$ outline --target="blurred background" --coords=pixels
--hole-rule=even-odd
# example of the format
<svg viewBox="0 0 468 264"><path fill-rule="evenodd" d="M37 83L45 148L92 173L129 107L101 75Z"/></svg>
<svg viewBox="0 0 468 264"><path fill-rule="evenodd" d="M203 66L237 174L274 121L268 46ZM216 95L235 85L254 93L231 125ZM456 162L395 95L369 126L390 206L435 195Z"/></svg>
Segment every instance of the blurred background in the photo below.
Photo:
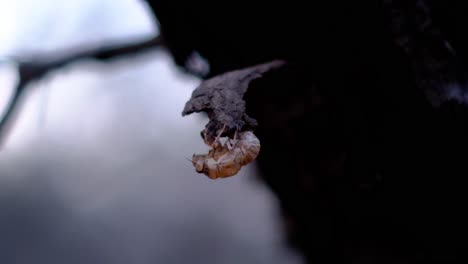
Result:
<svg viewBox="0 0 468 264"><path fill-rule="evenodd" d="M29 87L7 139L0 152L0 264L41 263L133 263L302 263L300 257L286 246L276 199L256 176L255 164L244 168L238 176L214 182L195 172L188 159L195 152L206 151L199 134L207 121L201 114L181 118L181 109L200 80L178 70L165 50L155 50L134 56L118 58L106 63L92 60L81 60L54 72ZM5 59L12 55L28 59L35 54L53 54L57 50L94 44L110 44L158 35L157 24L143 1L131 0L17 0L0 2L0 111L4 112L18 78L15 64Z"/></svg>

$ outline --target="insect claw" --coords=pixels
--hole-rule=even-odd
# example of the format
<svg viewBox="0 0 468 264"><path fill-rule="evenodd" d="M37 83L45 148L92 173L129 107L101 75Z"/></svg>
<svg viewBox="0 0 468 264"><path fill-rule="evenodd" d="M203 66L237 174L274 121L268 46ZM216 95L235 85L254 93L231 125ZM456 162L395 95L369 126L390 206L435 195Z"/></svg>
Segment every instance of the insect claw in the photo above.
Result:
<svg viewBox="0 0 468 264"><path fill-rule="evenodd" d="M226 124L224 124L222 129L221 131L217 136L213 142L211 146L211 147L215 147L214 146L218 141L221 136L224 132L226 127Z"/></svg>
<svg viewBox="0 0 468 264"><path fill-rule="evenodd" d="M226 142L226 147L227 145L228 150L232 150L233 146L230 141L230 140L229 138Z"/></svg>

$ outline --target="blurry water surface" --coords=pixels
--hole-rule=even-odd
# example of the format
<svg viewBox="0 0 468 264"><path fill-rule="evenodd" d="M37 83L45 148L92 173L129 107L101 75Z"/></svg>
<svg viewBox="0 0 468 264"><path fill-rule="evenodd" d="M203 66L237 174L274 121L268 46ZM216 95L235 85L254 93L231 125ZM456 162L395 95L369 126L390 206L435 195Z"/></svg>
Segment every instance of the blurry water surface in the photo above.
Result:
<svg viewBox="0 0 468 264"><path fill-rule="evenodd" d="M301 263L300 259L293 252L286 248L275 198L265 186L255 178L255 165L244 168L238 176L223 180L213 181L195 172L187 157L206 150L198 134L207 121L201 114L182 118L180 113L184 104L199 81L178 71L167 54L162 51L154 51L134 57L118 59L106 64L89 60L78 62L58 71L32 86L6 145L0 152L0 264L43 263L130 263L135 264L160 263ZM0 57L13 54L23 55L33 51L49 52L72 45L130 39L157 33L151 17L142 2L131 0L77 0L69 1L47 0L0 1ZM5 105L16 78L13 65L0 64L0 106Z"/></svg>

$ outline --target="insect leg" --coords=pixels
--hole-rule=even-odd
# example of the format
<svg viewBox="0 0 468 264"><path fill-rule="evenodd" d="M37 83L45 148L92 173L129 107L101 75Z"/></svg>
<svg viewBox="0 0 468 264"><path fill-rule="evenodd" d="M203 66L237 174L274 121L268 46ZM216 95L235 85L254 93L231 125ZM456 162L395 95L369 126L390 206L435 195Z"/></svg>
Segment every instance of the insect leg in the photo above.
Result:
<svg viewBox="0 0 468 264"><path fill-rule="evenodd" d="M226 145L229 151L232 150L233 146L232 142L231 144L231 139L229 139L226 141Z"/></svg>
<svg viewBox="0 0 468 264"><path fill-rule="evenodd" d="M213 142L211 146L212 147L217 143L222 134L223 133L224 133L226 126L226 124L224 124L222 129L221 131L217 136Z"/></svg>

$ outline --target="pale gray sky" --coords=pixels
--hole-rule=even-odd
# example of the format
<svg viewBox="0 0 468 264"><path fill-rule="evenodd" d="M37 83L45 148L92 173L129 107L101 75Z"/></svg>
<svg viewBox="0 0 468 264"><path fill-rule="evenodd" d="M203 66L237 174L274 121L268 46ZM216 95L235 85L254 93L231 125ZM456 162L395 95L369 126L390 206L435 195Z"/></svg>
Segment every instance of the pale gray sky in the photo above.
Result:
<svg viewBox="0 0 468 264"><path fill-rule="evenodd" d="M160 50L131 58L120 59L104 64L89 60L76 63L49 76L39 83L34 84L5 147L0 154L0 264L73 263L151 264L156 263L208 263L224 264L301 263L296 255L285 248L275 196L255 177L255 165L244 168L238 176L224 180L213 181L195 172L191 164L185 158L206 149L198 135L207 120L199 115L182 118L180 114L184 104L199 81L176 70L169 55ZM50 51L71 45L149 35L157 32L144 5L137 0L17 0L0 2L0 56L41 51ZM11 65L3 64L0 68L0 106L5 103L15 80L15 73Z"/></svg>
<svg viewBox="0 0 468 264"><path fill-rule="evenodd" d="M157 33L157 29L152 22L152 18L143 1L131 0L69 0L65 1L57 0L17 0L15 1L0 1L0 56L14 54L18 51L30 50L35 51L39 49L52 50L59 47L66 47L71 44L86 43L97 41Z"/></svg>

